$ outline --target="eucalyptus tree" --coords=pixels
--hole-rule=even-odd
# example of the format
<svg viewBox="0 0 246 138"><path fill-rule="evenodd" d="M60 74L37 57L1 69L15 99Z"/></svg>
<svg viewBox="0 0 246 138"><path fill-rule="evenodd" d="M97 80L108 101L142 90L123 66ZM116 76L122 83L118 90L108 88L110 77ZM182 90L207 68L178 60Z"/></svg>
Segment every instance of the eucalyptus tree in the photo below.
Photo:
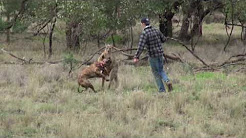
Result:
<svg viewBox="0 0 246 138"><path fill-rule="evenodd" d="M99 8L94 5L93 1L82 1L76 0L78 1L72 0L61 0L62 10L59 15L59 16L63 22L64 21L66 24L65 35L66 33L66 44L68 49L76 49L80 48L81 39L86 38L91 34L89 33L94 33L101 29L103 29L104 23L104 19L105 21L104 15L99 12Z"/></svg>
<svg viewBox="0 0 246 138"><path fill-rule="evenodd" d="M66 43L67 49L76 50L80 48L81 38L82 36L85 37L89 35L89 32L95 31L96 26L100 25L100 20L103 20L101 16L97 9L98 8L93 6L92 1L58 0L33 0L29 9L28 14L30 18L35 25L36 34L38 34L42 31L49 31L49 42L50 48L49 50L51 54L52 37L54 28L57 20L62 23L65 22L65 29Z"/></svg>
<svg viewBox="0 0 246 138"><path fill-rule="evenodd" d="M132 33L132 26L135 26L136 22L136 19L139 18L140 12L141 12L140 8L140 4L139 1L135 0L95 0L94 3L94 4L100 11L104 16L104 19L106 20L103 20L104 24L104 28L109 32L111 33L107 33L112 35L112 38L114 38L113 35L117 33L116 32L120 31L124 31L123 32L130 28L130 29ZM132 38L133 36L131 32L131 34L131 39L134 39Z"/></svg>
<svg viewBox="0 0 246 138"><path fill-rule="evenodd" d="M153 18L158 18L159 22L159 28L162 33L166 36L168 36L172 37L173 35L172 31L173 29L172 23L172 19L177 12L179 12L179 11L181 4L182 6L183 0L148 0L144 1L140 1L142 4L141 11L142 9L142 15L149 16Z"/></svg>
<svg viewBox="0 0 246 138"><path fill-rule="evenodd" d="M182 4L183 18L181 29L179 36L179 39L184 40L189 40L195 36L197 35L201 36L202 34L202 29L203 19L210 13L218 9L222 9L224 5L222 0L184 0L184 3ZM191 28L190 31L189 33L189 28Z"/></svg>
<svg viewBox="0 0 246 138"><path fill-rule="evenodd" d="M233 26L234 25L242 27L242 34L246 31L246 4L245 0L226 0L225 2L225 6L224 10L226 17L225 25L229 25ZM242 35L242 39L246 39L246 35L244 33L244 36Z"/></svg>
<svg viewBox="0 0 246 138"><path fill-rule="evenodd" d="M229 43L234 27L234 26L238 26L242 28L241 34L241 38L244 42L245 44L246 40L246 5L245 0L225 0L225 6L224 11L226 16L225 23L226 27L226 31L228 35L228 40L225 46L224 47L224 51L225 51ZM227 29L230 24L231 28L230 34Z"/></svg>
<svg viewBox="0 0 246 138"><path fill-rule="evenodd" d="M27 2L27 6L26 10L24 14L24 18L21 20L24 22L31 24L32 30L34 30L35 31L34 36L41 34L41 33L44 34L44 55L46 58L46 53L45 40L47 37L48 35L49 43L48 58L50 58L52 56L53 50L52 51L54 29L57 21L58 16L58 12L59 8L58 6L59 4L57 0L31 0Z"/></svg>
<svg viewBox="0 0 246 138"><path fill-rule="evenodd" d="M10 30L14 25L16 30L17 29L16 25L20 25L20 19L19 19L21 15L22 15L25 10L25 5L28 0L0 0L0 12L1 16L0 23L0 30L6 32L6 41L9 42L10 40ZM19 24L16 23L19 22Z"/></svg>

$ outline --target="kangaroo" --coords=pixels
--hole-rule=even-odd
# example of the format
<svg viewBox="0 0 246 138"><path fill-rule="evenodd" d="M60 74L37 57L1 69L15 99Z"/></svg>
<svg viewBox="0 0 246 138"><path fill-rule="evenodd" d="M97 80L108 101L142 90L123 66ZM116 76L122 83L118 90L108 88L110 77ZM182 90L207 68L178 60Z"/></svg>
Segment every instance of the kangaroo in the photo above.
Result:
<svg viewBox="0 0 246 138"><path fill-rule="evenodd" d="M109 83L108 88L109 90L113 81L118 85L118 64L112 54L112 46L108 45L105 49L101 54L98 59L98 62L102 61L106 59L106 60L110 60L111 62L111 63L106 65L105 68L106 71L102 73L106 76L109 76ZM106 79L102 78L102 88L104 88L104 84L105 80Z"/></svg>

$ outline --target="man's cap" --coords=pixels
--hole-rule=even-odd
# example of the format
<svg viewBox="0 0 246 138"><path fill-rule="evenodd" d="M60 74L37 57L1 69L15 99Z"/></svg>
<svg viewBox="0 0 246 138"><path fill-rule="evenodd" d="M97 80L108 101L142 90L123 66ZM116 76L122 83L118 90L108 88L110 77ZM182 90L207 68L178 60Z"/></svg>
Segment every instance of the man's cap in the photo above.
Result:
<svg viewBox="0 0 246 138"><path fill-rule="evenodd" d="M146 23L144 24L148 25L150 24L150 20L147 18L145 17L141 19L141 23Z"/></svg>

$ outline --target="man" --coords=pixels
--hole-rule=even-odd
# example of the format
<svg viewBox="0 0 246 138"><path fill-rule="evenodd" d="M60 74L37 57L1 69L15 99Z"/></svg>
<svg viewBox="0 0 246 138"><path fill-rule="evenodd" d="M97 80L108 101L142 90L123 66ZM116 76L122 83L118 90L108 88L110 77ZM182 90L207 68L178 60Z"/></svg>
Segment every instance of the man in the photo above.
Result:
<svg viewBox="0 0 246 138"><path fill-rule="evenodd" d="M144 49L145 45L148 52L149 59L149 63L151 67L153 75L154 75L159 91L160 92L165 92L165 88L162 80L164 80L168 87L168 91L171 91L172 89L172 85L170 82L168 77L163 69L163 57L164 55L162 47L162 42L163 44L166 40L166 39L162 33L158 30L152 27L148 18L143 18L142 17L141 22L143 29L143 31L140 37L139 43L138 45L138 49L136 53L134 58L134 62L137 63L139 60L139 58Z"/></svg>

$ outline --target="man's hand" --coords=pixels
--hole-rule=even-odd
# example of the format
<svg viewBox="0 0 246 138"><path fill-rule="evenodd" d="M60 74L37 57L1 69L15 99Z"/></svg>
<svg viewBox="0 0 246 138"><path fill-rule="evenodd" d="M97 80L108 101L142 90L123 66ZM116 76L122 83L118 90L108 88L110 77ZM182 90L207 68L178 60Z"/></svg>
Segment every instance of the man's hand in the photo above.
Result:
<svg viewBox="0 0 246 138"><path fill-rule="evenodd" d="M134 60L134 63L136 63L140 60L138 58L134 58L133 62Z"/></svg>

